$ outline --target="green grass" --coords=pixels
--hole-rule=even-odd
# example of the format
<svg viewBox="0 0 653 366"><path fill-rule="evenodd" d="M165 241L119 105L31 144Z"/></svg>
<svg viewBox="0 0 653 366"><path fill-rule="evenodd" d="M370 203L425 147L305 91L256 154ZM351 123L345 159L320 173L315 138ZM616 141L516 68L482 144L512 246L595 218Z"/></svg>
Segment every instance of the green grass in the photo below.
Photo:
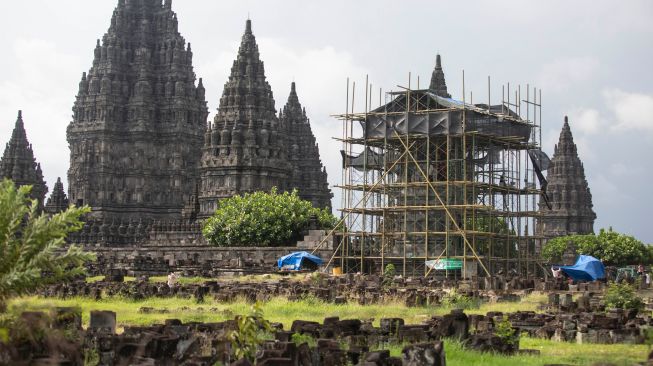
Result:
<svg viewBox="0 0 653 366"><path fill-rule="evenodd" d="M600 362L609 362L618 366L629 366L646 359L647 347L643 345L583 345L522 337L520 344L520 349L538 349L542 353L538 356L521 355L507 356L491 353L483 353L469 350L464 348L461 343L454 340L445 340L445 350L448 366L484 365L493 366L540 366L546 364L558 364L589 365ZM390 347L391 355L400 357L404 345L394 345Z"/></svg>
<svg viewBox="0 0 653 366"><path fill-rule="evenodd" d="M176 318L186 322L214 322L232 319L238 314L250 313L250 305L243 301L236 301L232 303L219 303L210 298L203 304L195 304L194 299L170 298L154 298L137 301L118 297L97 301L88 298L54 299L45 299L37 297L25 297L9 301L10 312L15 314L25 310L44 310L54 306L76 306L81 307L84 325L88 326L90 310L111 310L117 313L119 331L126 326L162 323L166 319ZM541 356L519 356L509 357L486 353L478 353L463 349L461 345L452 341L446 341L447 363L450 365L542 365L546 363L562 363L578 365L585 365L600 361L609 361L618 365L628 365L646 359L647 347L642 345L583 345L528 338L521 338L521 349L537 349L541 351ZM401 317L409 323L419 323L433 316L448 313L451 309L443 307L407 307L398 301L385 304L362 306L353 303L342 305L329 304L312 298L292 302L284 298L275 298L262 304L265 317L270 321L283 323L285 329L289 329L293 320L309 320L322 322L325 317L338 316L342 319L354 318L363 319L374 319L374 324L378 326L379 319L386 317ZM466 311L468 313L484 313L491 311L537 310L538 306L547 299L544 295L530 294L520 302L510 303L483 304L480 308ZM144 314L138 312L141 307L151 307L158 310L167 309L168 313ZM402 346L393 346L390 350L396 355L400 354Z"/></svg>
<svg viewBox="0 0 653 366"><path fill-rule="evenodd" d="M137 301L120 297L115 297L98 301L89 298L79 297L64 300L53 298L25 297L12 300L9 304L11 309L16 312L26 309L35 310L51 307L63 307L76 306L81 307L86 325L90 310L112 310L116 312L119 326L134 325L149 325L162 322L166 319L176 318L185 322L192 321L214 322L233 318L234 314L246 314L251 306L242 300L231 303L220 303L207 296L204 304L196 304L193 299L173 298L151 298ZM407 307L399 301L363 306L353 303L338 305L327 303L310 297L300 301L289 301L284 298L274 298L262 305L263 310L270 321L283 323L286 328L290 327L293 321L298 319L321 322L325 317L337 316L343 319L353 318L372 319L377 326L380 318L400 317L411 323L419 323L435 315L441 315L450 312L450 308L440 306L422 307ZM528 295L522 302L485 304L476 309L466 310L467 313L485 314L489 311L535 310L542 299L542 295ZM141 307L150 307L160 311L165 309L168 313L143 314L138 312Z"/></svg>

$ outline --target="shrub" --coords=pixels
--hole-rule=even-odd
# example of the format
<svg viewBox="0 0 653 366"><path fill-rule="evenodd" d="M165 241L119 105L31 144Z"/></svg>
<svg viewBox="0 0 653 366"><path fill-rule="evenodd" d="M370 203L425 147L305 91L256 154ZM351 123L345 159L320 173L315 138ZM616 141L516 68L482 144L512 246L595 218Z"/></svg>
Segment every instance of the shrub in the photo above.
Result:
<svg viewBox="0 0 653 366"><path fill-rule="evenodd" d="M642 309L644 305L641 298L637 296L635 289L631 285L624 283L623 284L617 283L611 283L608 287L604 299L606 308L638 309Z"/></svg>
<svg viewBox="0 0 653 366"><path fill-rule="evenodd" d="M264 343L268 336L272 332L272 328L269 322L263 318L263 311L259 302L252 306L250 315L241 316L237 316L236 321L237 329L229 333L228 338L232 345L233 351L236 359L246 359L253 363L257 350L260 344Z"/></svg>
<svg viewBox="0 0 653 366"><path fill-rule="evenodd" d="M38 201L29 198L31 186L16 187L12 181L5 179L0 182L0 254L0 312L4 311L4 303L9 297L22 295L43 285L64 281L85 273L84 263L95 258L95 254L83 252L79 247L72 245L62 251L67 235L82 228L81 216L91 210L87 207L80 208L72 207L51 217L38 212Z"/></svg>
<svg viewBox="0 0 653 366"><path fill-rule="evenodd" d="M447 295L442 298L441 302L444 306L459 309L467 309L478 308L480 305L479 300L459 293L453 288Z"/></svg>
<svg viewBox="0 0 653 366"><path fill-rule="evenodd" d="M505 315L501 321L496 323L495 328L495 334L503 341L507 344L512 345L518 341L515 336L516 330L512 326L512 324Z"/></svg>
<svg viewBox="0 0 653 366"><path fill-rule="evenodd" d="M311 203L300 199L297 191L278 193L274 187L270 193L262 192L249 193L242 196L235 196L221 201L219 207L211 218L206 221L203 228L203 234L212 244L223 247L244 246L282 246L290 244L299 239L303 231L308 227L311 217L315 216L321 229L332 229L338 221L327 209L314 208Z"/></svg>

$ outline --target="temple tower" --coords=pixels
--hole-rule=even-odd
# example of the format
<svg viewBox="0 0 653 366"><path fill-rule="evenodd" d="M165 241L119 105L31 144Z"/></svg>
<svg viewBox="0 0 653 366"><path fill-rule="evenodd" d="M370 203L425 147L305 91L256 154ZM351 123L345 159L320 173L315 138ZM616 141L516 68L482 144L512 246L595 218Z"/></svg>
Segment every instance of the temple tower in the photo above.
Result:
<svg viewBox="0 0 653 366"><path fill-rule="evenodd" d="M69 201L64 190L63 184L60 178L57 178L57 181L54 186L51 195L48 199L44 211L49 214L52 215L59 213L66 210L69 206Z"/></svg>
<svg viewBox="0 0 653 366"><path fill-rule="evenodd" d="M93 63L89 73L83 73L73 110L73 121L68 125L67 136L71 152L70 168L68 172L70 202L90 205L94 218L115 220L146 219L175 219L181 217L182 208L192 195L196 184L203 137L208 113L202 79L195 85L196 77L193 70L191 47L179 33L177 15L171 10L171 0L119 0L108 31L95 47Z"/></svg>
<svg viewBox="0 0 653 366"><path fill-rule="evenodd" d="M566 118L548 170L547 177L548 184L547 192L550 202L551 209L543 202L540 203L540 210L542 217L539 227L539 232L547 238L577 234L590 234L594 232L593 227L596 215L593 210L592 197L585 175L583 164L579 158L567 118Z"/></svg>
<svg viewBox="0 0 653 366"><path fill-rule="evenodd" d="M439 96L446 98L451 98L451 96L448 92L444 73L441 62L441 57L438 53L436 56L436 65L432 73L429 89Z"/></svg>
<svg viewBox="0 0 653 366"><path fill-rule="evenodd" d="M42 210L44 201L48 189L44 180L40 164L36 162L32 147L27 138L22 117L22 111L18 111L18 115L12 135L7 144L0 162L0 177L10 179L14 182L16 186L32 185L31 198L39 201L39 205Z"/></svg>
<svg viewBox="0 0 653 366"><path fill-rule="evenodd" d="M229 78L225 85L217 113L212 124L205 135L201 166L201 185L199 195L200 217L210 216L217 207L217 200L240 194L257 191L268 191L273 187L277 187L280 191L288 189L288 178L291 168L287 154L287 138L285 126L281 125L276 115L275 103L270 85L266 80L264 65L259 56L259 52L255 37L252 32L251 21L247 20L245 32L236 59L233 64Z"/></svg>
<svg viewBox="0 0 653 366"><path fill-rule="evenodd" d="M305 110L300 103L296 91L296 86L293 81L288 101L279 114L280 123L287 130L288 142L287 147L289 160L292 166L289 179L289 187L298 189L300 198L312 202L314 207L331 209L331 200L333 195L328 186L326 170L323 166L320 157L319 149L311 129L310 121Z"/></svg>

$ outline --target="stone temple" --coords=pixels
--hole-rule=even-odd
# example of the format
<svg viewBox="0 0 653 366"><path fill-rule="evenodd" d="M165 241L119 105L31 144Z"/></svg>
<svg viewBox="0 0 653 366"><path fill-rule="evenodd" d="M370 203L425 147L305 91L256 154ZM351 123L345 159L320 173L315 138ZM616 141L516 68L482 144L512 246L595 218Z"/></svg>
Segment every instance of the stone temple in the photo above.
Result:
<svg viewBox="0 0 653 366"><path fill-rule="evenodd" d="M328 187L326 172L322 166L317 146L304 110L301 106L293 82L287 104L277 117L272 90L266 79L264 67L252 29L251 20L247 20L245 32L228 80L225 85L217 113L205 136L201 167L201 185L199 197L200 217L208 217L215 210L219 199L254 191L268 191L273 187L283 190L298 189L301 197L310 201L317 207L331 207L330 202L332 195Z"/></svg>
<svg viewBox="0 0 653 366"><path fill-rule="evenodd" d="M548 184L547 189L550 207L543 202L539 205L542 217L539 228L541 234L548 238L578 234L589 234L594 233L593 227L596 215L593 210L592 197L585 175L583 164L579 158L567 117L565 117L564 124L549 167L547 175Z"/></svg>
<svg viewBox="0 0 653 366"><path fill-rule="evenodd" d="M18 111L18 115L13 132L0 161L0 178L8 178L14 181L17 186L28 185L32 185L31 198L38 200L40 206L42 209L48 189L44 180L40 164L36 162L32 148L32 146L28 141L22 117L22 111Z"/></svg>
<svg viewBox="0 0 653 366"><path fill-rule="evenodd" d="M92 209L87 230L93 240L124 244L134 242L130 237L143 237L153 223L181 221L188 222L209 216L216 209L218 200L247 192L298 189L301 197L310 200L316 207L330 207L331 193L306 113L300 104L293 84L288 103L278 116L271 88L266 80L264 68L249 20L213 123L206 128L208 111L202 79L196 80L191 47L179 33L177 17L169 0L120 0L113 14L109 30L96 45L92 67L82 77L67 134L71 152L68 198L72 204L88 204ZM156 225L170 230L169 225Z"/></svg>
<svg viewBox="0 0 653 366"><path fill-rule="evenodd" d="M300 102L297 84L291 82L287 102L278 111L249 19L213 121L207 125L208 110L203 81L194 74L192 46L179 33L177 16L172 9L172 0L118 0L108 31L96 44L92 65L82 76L73 109L73 117L67 129L70 157L68 196L61 181L57 181L47 202L45 196L48 190L26 135L21 113L0 162L0 174L22 185L33 185L32 194L47 214L59 213L71 204L88 205L93 209L82 231L68 238L72 242L92 247L99 257L97 268L130 270L134 273L166 273L172 269L196 268L209 269L230 267L246 268L248 263L268 263L287 253L288 248L219 248L209 246L202 236L200 219L210 216L221 199L254 191L268 191L274 187L282 191L297 189L300 196L317 207L331 208L332 193L306 110ZM566 120L548 174L549 205L539 205L542 216L537 232L546 237L592 232L596 216L592 208L591 195L569 126ZM450 98L439 54L428 91L441 98ZM324 232L312 231L299 246L306 249L325 238ZM332 240L331 247L319 249L325 258L334 254Z"/></svg>
<svg viewBox="0 0 653 366"><path fill-rule="evenodd" d="M71 153L68 176L70 201L78 205L86 204L92 207L94 218L115 220L146 219L169 220L179 218L184 205L195 191L202 145L208 111L201 78L196 86L196 77L193 71L191 47L178 32L177 16L171 9L171 1L143 0L120 0L113 14L109 30L95 48L93 63L89 72L83 74L73 111L73 120L68 127L67 135Z"/></svg>

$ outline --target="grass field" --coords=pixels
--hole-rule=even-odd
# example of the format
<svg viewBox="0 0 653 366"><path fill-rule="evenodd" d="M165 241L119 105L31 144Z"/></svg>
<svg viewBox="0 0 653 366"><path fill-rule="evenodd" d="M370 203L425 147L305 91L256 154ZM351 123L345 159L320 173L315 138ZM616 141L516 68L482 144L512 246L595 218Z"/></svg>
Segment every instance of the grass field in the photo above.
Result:
<svg viewBox="0 0 653 366"><path fill-rule="evenodd" d="M21 311L45 309L55 306L76 306L82 309L84 326L88 326L90 310L111 310L116 312L120 328L131 325L148 325L162 322L166 319L175 318L184 321L213 322L231 319L236 315L248 313L251 306L242 300L231 303L220 303L208 298L206 303L197 305L192 299L171 298L165 299L158 298L135 301L118 297L97 301L86 298L73 298L64 300L33 297L26 297L13 300L9 303L10 312L17 313ZM447 365L539 365L559 363L579 365L587 365L597 362L611 362L618 365L631 365L635 362L645 360L647 353L647 347L642 345L582 345L527 338L521 338L521 349L539 349L542 356L519 356L509 357L492 354L484 354L466 350L455 341L446 341ZM283 323L285 329L289 329L294 319L309 320L321 322L325 317L336 316L343 318L373 319L377 326L380 319L386 317L402 317L409 323L419 323L435 315L447 313L451 310L445 307L407 307L398 302L376 305L361 306L356 304L334 305L310 298L292 302L282 298L275 298L261 305L265 316L270 321ZM545 296L533 294L526 297L519 303L482 304L480 308L466 311L468 313L484 313L491 311L537 310L539 304L545 301ZM139 312L140 307L150 307L156 310L154 314L144 314ZM398 345L391 348L392 354L399 355L402 347Z"/></svg>

